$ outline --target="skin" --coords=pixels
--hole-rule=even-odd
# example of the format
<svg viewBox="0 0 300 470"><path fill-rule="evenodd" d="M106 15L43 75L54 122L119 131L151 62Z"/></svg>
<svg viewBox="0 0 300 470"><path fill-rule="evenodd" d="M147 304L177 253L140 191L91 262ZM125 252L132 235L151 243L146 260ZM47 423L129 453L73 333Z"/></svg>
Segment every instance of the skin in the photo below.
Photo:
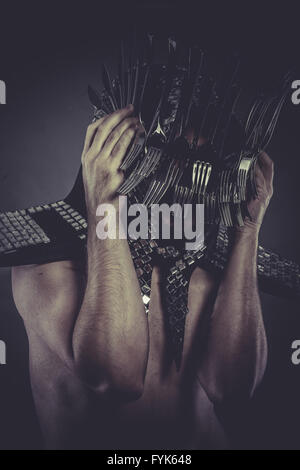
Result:
<svg viewBox="0 0 300 470"><path fill-rule="evenodd" d="M99 204L110 202L119 212L117 190L124 177L119 168L131 140L140 130L139 124L132 116L132 107L128 107L88 126L82 157L83 176L89 226L87 249L87 259L76 263L72 260L47 264L12 268L12 282L14 299L27 331L30 349L30 369L33 394L47 448L162 449L223 448L227 446L226 436L215 412L215 408L221 409L236 403L244 403L251 398L264 373L267 359L267 345L257 285L256 260L259 230L272 194L273 163L265 153L260 155L256 171L258 198L248 203L251 220L247 220L244 227L235 229L235 238L228 265L221 281L217 283L212 275L199 268L195 269L191 277L188 297L189 313L187 317L182 366L177 373L174 363L170 361L160 291L160 268L153 269L150 311L147 318L141 298L140 289L126 240L99 240L96 236L96 209Z"/></svg>

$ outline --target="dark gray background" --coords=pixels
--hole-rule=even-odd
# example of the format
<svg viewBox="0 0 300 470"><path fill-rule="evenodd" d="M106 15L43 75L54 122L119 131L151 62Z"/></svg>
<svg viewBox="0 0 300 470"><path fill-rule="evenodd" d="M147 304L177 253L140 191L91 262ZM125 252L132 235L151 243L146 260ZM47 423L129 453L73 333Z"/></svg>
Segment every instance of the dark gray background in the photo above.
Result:
<svg viewBox="0 0 300 470"><path fill-rule="evenodd" d="M285 15L284 6L280 11L267 13L251 4L250 15L243 4L242 11L208 11L201 1L191 10L184 1L178 10L173 2L143 2L123 2L95 3L91 6L85 2L63 6L44 2L40 6L26 2L26 6L15 5L9 10L1 12L0 51L0 78L7 83L7 105L0 107L0 211L8 210L59 199L67 194L71 187L78 169L85 129L92 115L86 92L88 83L99 86L101 60L111 60L119 36L136 26L166 33L173 31L185 36L191 35L199 37L204 47L217 56L239 52L244 62L244 78L246 89L252 92L260 87L271 88L283 72L300 62L298 51L297 23ZM245 423L248 448L300 448L299 428L300 418L300 368L291 364L291 344L294 339L300 339L300 321L299 302L262 295L262 300L270 349L268 369L263 383L249 409L249 419ZM22 322L18 316L11 296L10 273L9 269L0 269L0 338L7 343L8 364L0 367L0 449L40 448L41 440L31 397L28 373L28 345ZM300 263L298 206L300 187L300 108L289 103L283 111L269 152L275 163L275 193L261 233L261 243Z"/></svg>

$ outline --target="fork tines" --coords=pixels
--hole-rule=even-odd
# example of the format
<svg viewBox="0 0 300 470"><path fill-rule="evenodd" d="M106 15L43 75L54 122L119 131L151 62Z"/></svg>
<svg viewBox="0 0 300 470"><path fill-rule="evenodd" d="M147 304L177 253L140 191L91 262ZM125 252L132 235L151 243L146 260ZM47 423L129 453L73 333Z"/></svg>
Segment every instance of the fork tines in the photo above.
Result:
<svg viewBox="0 0 300 470"><path fill-rule="evenodd" d="M143 201L143 204L149 206L152 204L158 204L171 185L175 183L177 179L180 172L180 169L175 160L169 159L164 161L158 169L153 178L150 184Z"/></svg>
<svg viewBox="0 0 300 470"><path fill-rule="evenodd" d="M138 162L136 166L131 173L127 180L123 182L119 189L119 194L127 194L131 191L153 172L156 168L160 160L162 154L162 150L158 148L150 147L145 154L142 160Z"/></svg>

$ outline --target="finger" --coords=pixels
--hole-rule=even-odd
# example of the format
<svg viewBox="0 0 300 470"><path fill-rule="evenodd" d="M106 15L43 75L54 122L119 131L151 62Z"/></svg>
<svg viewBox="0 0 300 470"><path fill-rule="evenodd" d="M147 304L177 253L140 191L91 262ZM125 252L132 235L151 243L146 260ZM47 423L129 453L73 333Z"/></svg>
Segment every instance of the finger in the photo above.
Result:
<svg viewBox="0 0 300 470"><path fill-rule="evenodd" d="M137 117L134 118L130 117L132 118L127 118L122 121L119 125L115 127L108 137L104 145L102 150L105 155L110 156L115 146L126 130L131 127L135 129L139 121Z"/></svg>
<svg viewBox="0 0 300 470"><path fill-rule="evenodd" d="M112 155L114 166L117 168L119 168L126 153L134 137L137 133L137 129L132 127L129 127L122 135L114 147L111 155Z"/></svg>
<svg viewBox="0 0 300 470"><path fill-rule="evenodd" d="M104 117L90 124L87 128L84 144L83 153L86 153L90 147L93 141L93 139L98 128L101 123L103 123L106 118Z"/></svg>
<svg viewBox="0 0 300 470"><path fill-rule="evenodd" d="M274 169L274 164L271 158L265 152L261 152L258 159L259 165L267 183L271 185L273 183Z"/></svg>
<svg viewBox="0 0 300 470"><path fill-rule="evenodd" d="M129 105L128 107L117 111L108 116L99 126L95 135L95 137L90 150L95 156L98 155L112 130L124 119L132 114L133 110L133 106Z"/></svg>
<svg viewBox="0 0 300 470"><path fill-rule="evenodd" d="M256 179L261 180L259 181L264 181L265 179L264 175L260 166L257 161L255 168L255 175Z"/></svg>

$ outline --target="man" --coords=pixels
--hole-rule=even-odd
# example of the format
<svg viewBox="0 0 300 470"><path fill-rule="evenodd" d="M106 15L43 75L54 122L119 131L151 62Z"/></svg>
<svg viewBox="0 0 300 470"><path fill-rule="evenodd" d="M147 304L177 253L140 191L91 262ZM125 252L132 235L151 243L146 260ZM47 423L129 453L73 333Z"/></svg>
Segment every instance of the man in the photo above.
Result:
<svg viewBox="0 0 300 470"><path fill-rule="evenodd" d="M261 153L256 170L258 197L248 204L252 221L247 220L244 227L235 229L235 237L228 264L220 283L211 274L199 268L195 269L190 280L188 300L189 312L186 323L182 365L178 373L169 355L160 290L160 268L153 269L149 316L145 314L137 278L127 240L99 240L96 235L96 209L100 204L110 203L119 211L117 191L124 177L119 168L131 140L139 130L138 120L132 117L133 107L129 106L88 126L82 157L83 176L88 217L87 260L59 262L14 268L12 273L13 291L16 306L24 321L29 340L31 382L35 402L47 448L163 449L226 448L226 436L214 410L244 402L250 398L263 376L266 367L267 347L257 283L256 260L259 230L272 193L273 163L265 153Z"/></svg>

